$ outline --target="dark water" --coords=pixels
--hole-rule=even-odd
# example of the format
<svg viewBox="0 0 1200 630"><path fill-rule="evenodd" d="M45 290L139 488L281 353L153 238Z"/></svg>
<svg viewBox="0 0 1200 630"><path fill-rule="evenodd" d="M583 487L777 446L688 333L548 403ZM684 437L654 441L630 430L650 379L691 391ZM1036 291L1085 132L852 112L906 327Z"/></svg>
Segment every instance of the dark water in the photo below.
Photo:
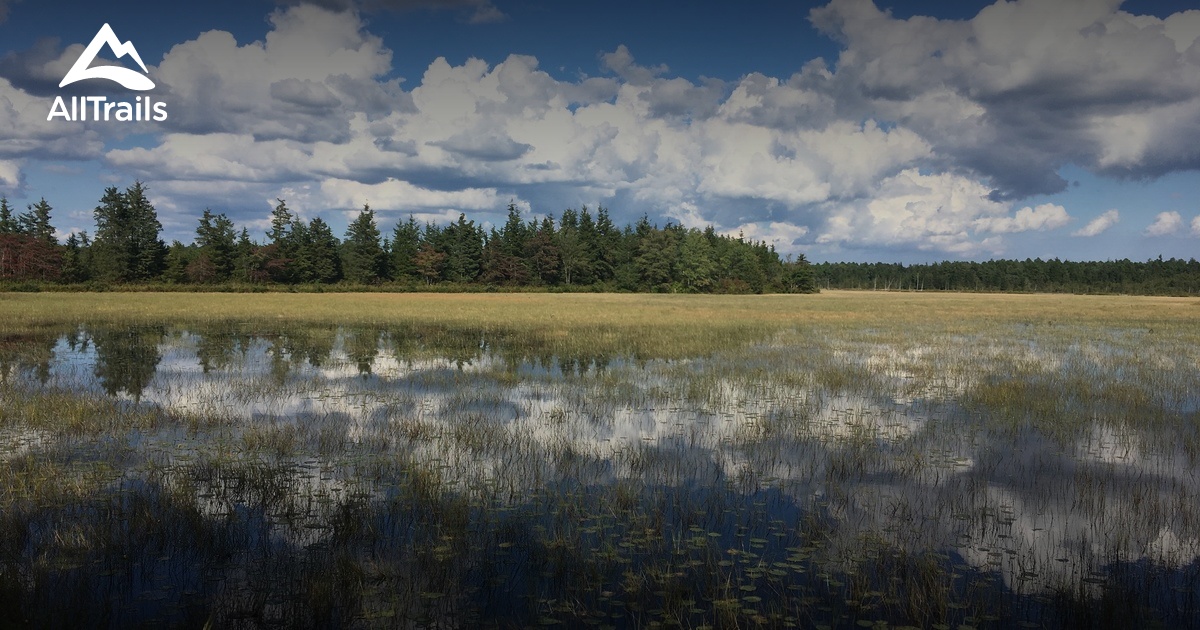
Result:
<svg viewBox="0 0 1200 630"><path fill-rule="evenodd" d="M319 327L267 330L252 325L191 329L162 325L124 329L82 328L0 341L0 471L8 481L0 508L0 609L14 611L1 625L70 626L360 627L498 625L699 626L1012 627L1200 626L1200 512L1195 403L1198 364L1165 346L1026 337L1010 343L1002 330L926 345L790 337L689 359L594 355L569 357L531 353L519 339L472 331Z"/></svg>

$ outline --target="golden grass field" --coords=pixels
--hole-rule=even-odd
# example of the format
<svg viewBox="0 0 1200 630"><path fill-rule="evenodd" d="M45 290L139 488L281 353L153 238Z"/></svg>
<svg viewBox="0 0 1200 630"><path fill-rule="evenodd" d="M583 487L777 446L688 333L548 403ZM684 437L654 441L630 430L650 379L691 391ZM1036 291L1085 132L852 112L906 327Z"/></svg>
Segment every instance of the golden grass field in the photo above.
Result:
<svg viewBox="0 0 1200 630"><path fill-rule="evenodd" d="M1184 323L1200 321L1200 301L1195 298L1026 294L908 293L845 291L827 291L814 295L664 295L642 294L506 294L336 293L314 294L144 293L0 293L0 329L81 322L156 320L187 321L255 319L319 323L435 323L458 326L534 327L567 330L580 326L724 327L732 323L772 326L805 323L865 325L880 322L925 322L934 316L947 321L1046 321Z"/></svg>

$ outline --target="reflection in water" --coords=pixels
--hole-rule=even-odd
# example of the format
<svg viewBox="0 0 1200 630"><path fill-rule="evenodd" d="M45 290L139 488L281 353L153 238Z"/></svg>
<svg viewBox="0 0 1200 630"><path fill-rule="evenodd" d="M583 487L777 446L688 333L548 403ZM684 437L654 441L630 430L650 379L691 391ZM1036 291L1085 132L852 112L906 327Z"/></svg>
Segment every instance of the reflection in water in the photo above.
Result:
<svg viewBox="0 0 1200 630"><path fill-rule="evenodd" d="M1003 332L908 343L784 336L770 343L686 360L538 356L480 332L318 327L251 333L248 329L147 327L128 330L78 329L60 338L0 343L7 396L37 391L104 392L180 419L89 444L60 440L43 426L2 426L0 458L17 480L37 456L62 466L80 466L71 449L95 449L90 458L117 462L93 474L96 492L66 501L68 514L89 514L71 531L63 516L4 552L0 591L37 604L53 600L45 585L74 581L100 595L84 604L116 625L154 621L301 626L561 622L629 625L906 623L1100 625L1155 619L1170 626L1196 626L1200 600L1200 456L1195 425L1200 348L1177 349L1090 331L1076 338L1010 339ZM73 537L141 541L136 552L63 543ZM27 554L41 545L57 550L53 567ZM13 567L44 572L30 584L13 577ZM141 576L119 584L96 575ZM28 616L53 625L55 616Z"/></svg>
<svg viewBox="0 0 1200 630"><path fill-rule="evenodd" d="M95 375L106 392L112 396L124 391L137 400L155 375L155 370L161 358L159 347L164 335L163 329L158 327L146 327L121 330L100 329L91 333L91 344L95 349Z"/></svg>

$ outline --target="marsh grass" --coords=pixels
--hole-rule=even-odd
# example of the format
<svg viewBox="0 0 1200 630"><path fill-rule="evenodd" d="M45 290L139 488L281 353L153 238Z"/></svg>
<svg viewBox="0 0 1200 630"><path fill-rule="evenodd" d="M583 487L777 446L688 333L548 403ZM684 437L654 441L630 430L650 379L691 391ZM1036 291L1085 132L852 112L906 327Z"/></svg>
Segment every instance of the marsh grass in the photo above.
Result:
<svg viewBox="0 0 1200 630"><path fill-rule="evenodd" d="M0 295L0 600L19 625L62 626L76 613L105 625L328 627L332 626L881 627L1192 625L1200 598L1200 491L1196 417L1200 410L1200 307L1192 299L826 293L818 296L402 295Z"/></svg>

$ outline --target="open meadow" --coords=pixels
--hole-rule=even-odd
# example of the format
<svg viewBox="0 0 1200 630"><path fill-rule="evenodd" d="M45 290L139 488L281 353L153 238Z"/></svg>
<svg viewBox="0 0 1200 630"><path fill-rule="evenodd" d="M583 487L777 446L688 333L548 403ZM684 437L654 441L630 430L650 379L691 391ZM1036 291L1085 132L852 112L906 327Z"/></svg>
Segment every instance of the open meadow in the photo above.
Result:
<svg viewBox="0 0 1200 630"><path fill-rule="evenodd" d="M1187 298L826 291L817 295L722 296L603 294L0 294L0 610L13 611L0 625L62 626L83 618L101 626L334 627L594 626L599 627L1200 627L1200 299Z"/></svg>

